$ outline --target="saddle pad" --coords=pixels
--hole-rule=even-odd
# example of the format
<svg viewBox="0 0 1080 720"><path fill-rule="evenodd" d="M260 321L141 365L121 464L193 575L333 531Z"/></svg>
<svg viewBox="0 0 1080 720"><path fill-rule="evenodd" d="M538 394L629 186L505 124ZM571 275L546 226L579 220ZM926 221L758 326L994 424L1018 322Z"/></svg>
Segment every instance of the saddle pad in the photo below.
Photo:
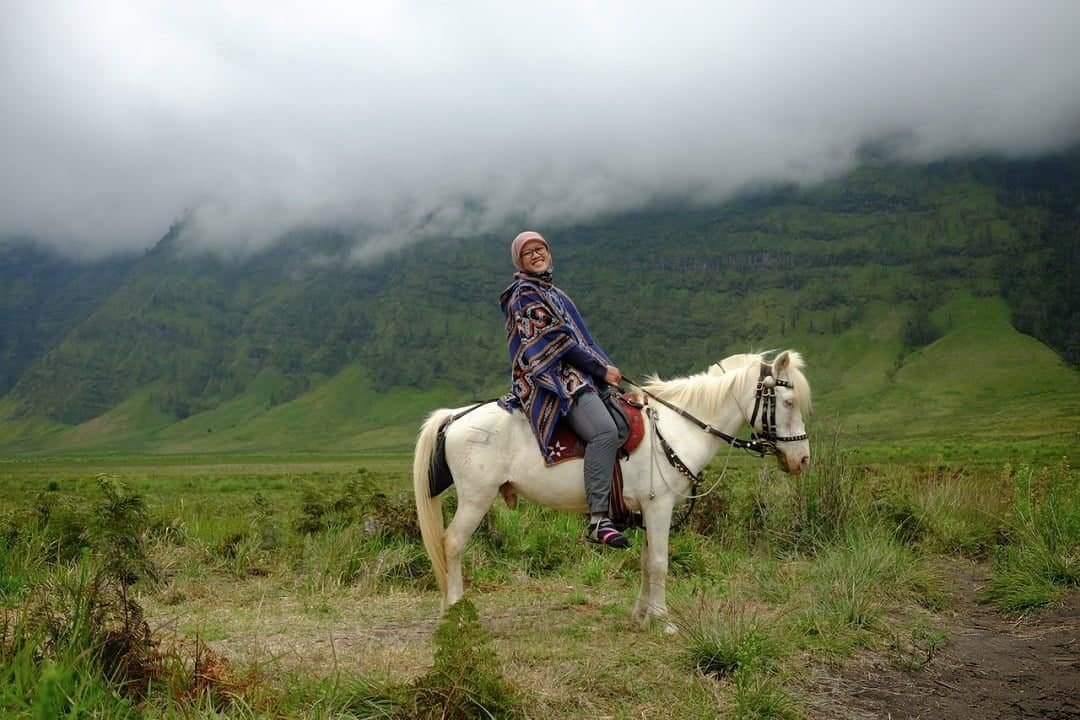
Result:
<svg viewBox="0 0 1080 720"><path fill-rule="evenodd" d="M585 444L577 435L569 424L564 421L560 421L553 433L549 448L552 458L547 464L554 465L566 460L579 459L584 457L585 449ZM645 431L641 407L626 396L620 396L619 400L627 418L630 428L628 437L621 447L629 455L637 449L643 439Z"/></svg>

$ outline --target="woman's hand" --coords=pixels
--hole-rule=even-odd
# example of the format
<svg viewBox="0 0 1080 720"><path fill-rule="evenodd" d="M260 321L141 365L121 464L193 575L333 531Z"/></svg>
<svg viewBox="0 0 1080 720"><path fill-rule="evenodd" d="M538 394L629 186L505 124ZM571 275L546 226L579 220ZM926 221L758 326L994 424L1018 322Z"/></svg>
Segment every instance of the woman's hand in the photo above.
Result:
<svg viewBox="0 0 1080 720"><path fill-rule="evenodd" d="M616 367L610 364L606 369L604 377L604 381L610 385L618 387L622 380L621 371Z"/></svg>

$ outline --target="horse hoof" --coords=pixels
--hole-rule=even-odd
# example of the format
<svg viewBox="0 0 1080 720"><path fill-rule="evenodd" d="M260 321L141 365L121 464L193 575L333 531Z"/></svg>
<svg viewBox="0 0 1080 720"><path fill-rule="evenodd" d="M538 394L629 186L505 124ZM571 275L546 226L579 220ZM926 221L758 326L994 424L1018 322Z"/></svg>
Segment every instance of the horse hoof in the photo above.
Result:
<svg viewBox="0 0 1080 720"><path fill-rule="evenodd" d="M678 627L674 623L666 622L663 631L664 635L669 637L678 634Z"/></svg>

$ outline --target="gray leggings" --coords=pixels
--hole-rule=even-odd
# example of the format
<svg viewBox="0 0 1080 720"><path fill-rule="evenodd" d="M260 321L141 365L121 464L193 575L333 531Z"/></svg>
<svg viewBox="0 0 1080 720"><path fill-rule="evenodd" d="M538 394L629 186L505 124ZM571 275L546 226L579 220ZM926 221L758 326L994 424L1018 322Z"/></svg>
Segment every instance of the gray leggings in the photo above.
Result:
<svg viewBox="0 0 1080 720"><path fill-rule="evenodd" d="M586 391L576 396L567 417L572 428L586 444L584 463L584 482L590 513L607 513L609 509L610 490L613 466L618 452L618 428L607 408L597 393L592 391Z"/></svg>

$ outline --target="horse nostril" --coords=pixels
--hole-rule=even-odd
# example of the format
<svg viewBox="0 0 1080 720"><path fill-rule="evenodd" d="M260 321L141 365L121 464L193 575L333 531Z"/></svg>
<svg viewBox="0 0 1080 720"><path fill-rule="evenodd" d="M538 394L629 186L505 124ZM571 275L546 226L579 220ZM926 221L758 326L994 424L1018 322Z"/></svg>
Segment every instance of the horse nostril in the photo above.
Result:
<svg viewBox="0 0 1080 720"><path fill-rule="evenodd" d="M804 468L804 469L809 467L810 460L809 455L804 455L800 461L800 466Z"/></svg>

